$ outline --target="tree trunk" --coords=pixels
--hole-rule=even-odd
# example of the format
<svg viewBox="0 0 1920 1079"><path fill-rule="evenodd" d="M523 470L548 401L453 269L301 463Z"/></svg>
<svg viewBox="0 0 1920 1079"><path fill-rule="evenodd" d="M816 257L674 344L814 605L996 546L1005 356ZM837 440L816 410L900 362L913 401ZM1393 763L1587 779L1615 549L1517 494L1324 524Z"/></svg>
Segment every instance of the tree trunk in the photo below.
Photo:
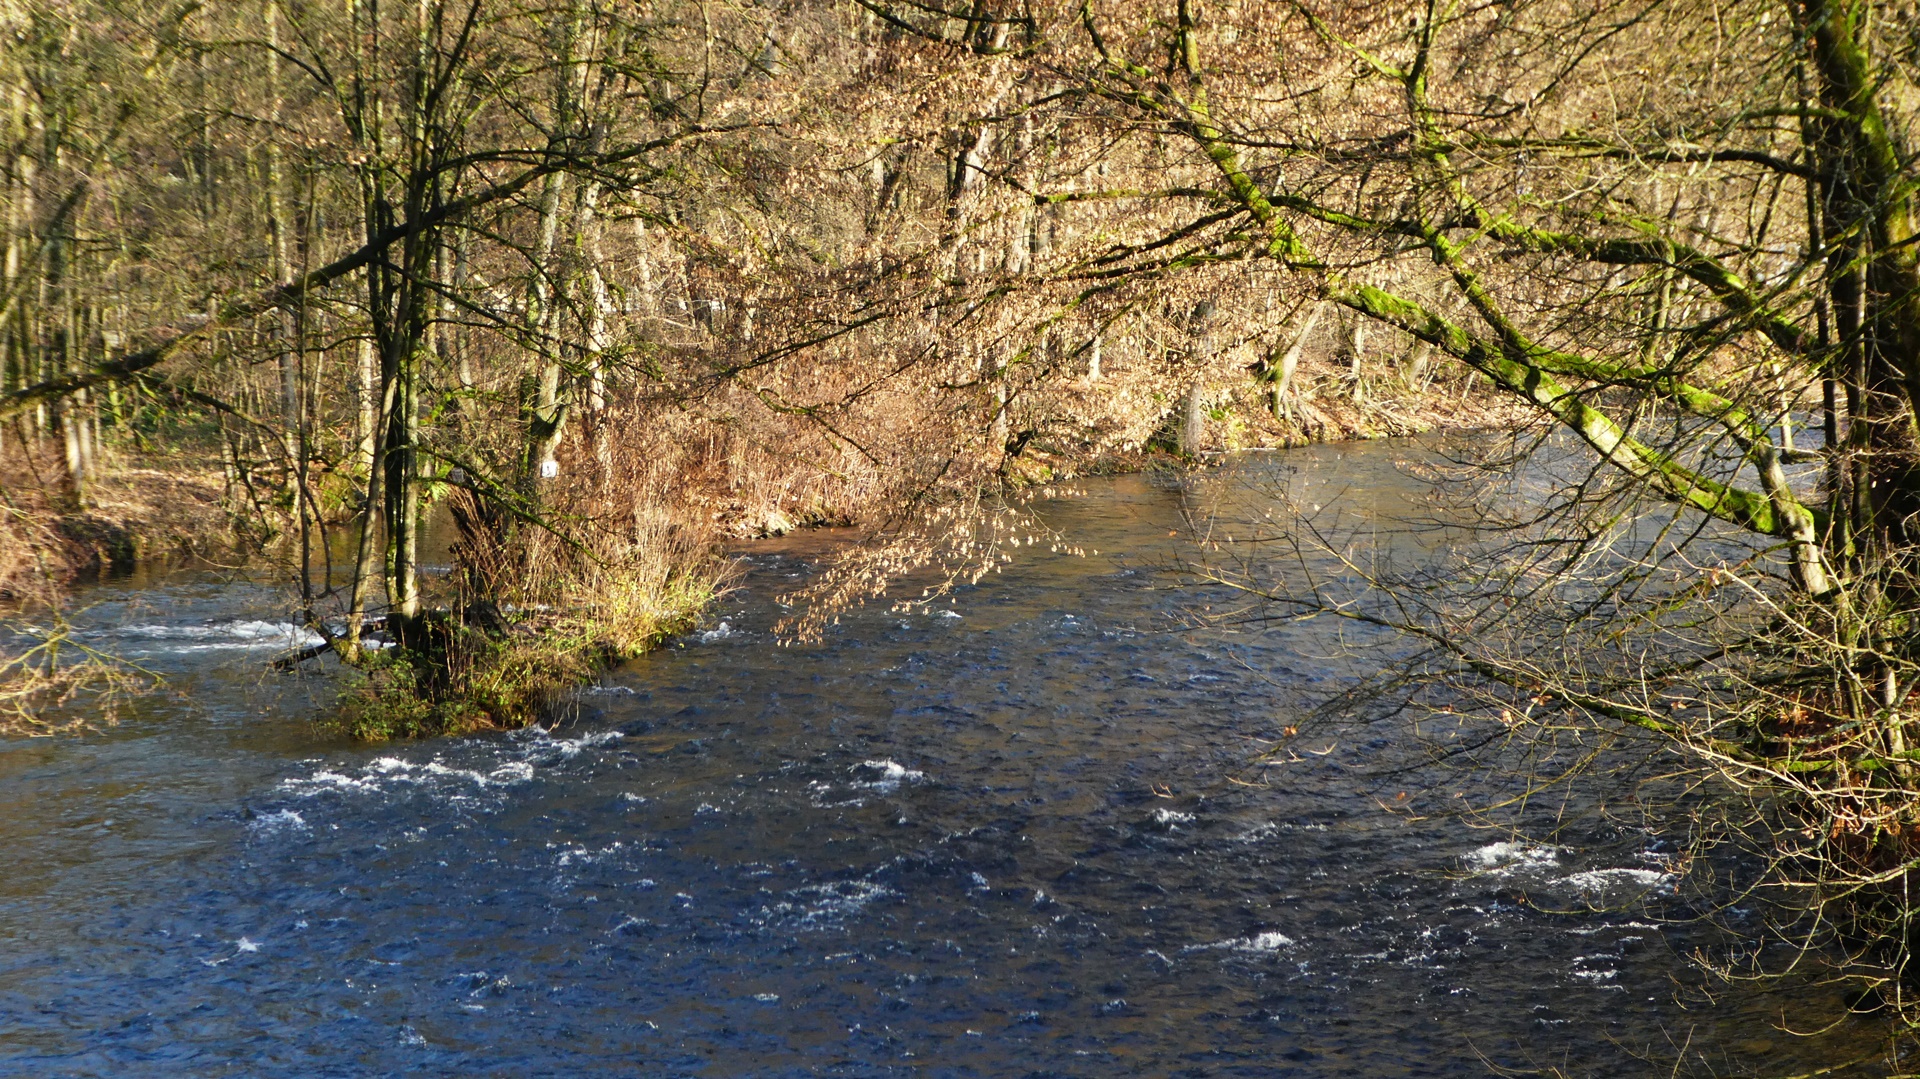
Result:
<svg viewBox="0 0 1920 1079"><path fill-rule="evenodd" d="M1323 300L1314 304L1307 318L1278 359L1269 363L1270 398L1272 413L1276 419L1285 420L1290 419L1289 395L1300 357L1306 344L1321 318L1330 305L1328 301Z"/></svg>
<svg viewBox="0 0 1920 1079"><path fill-rule="evenodd" d="M529 330L538 361L527 421L525 464L530 485L557 472L555 457L566 419L567 408L562 396L561 369L558 344L561 271L555 258L564 175L552 174L543 187Z"/></svg>
<svg viewBox="0 0 1920 1079"><path fill-rule="evenodd" d="M275 285L291 280L287 227L283 199L282 156L279 142L282 114L278 45L279 0L264 0L262 18L269 48L265 50L269 104L264 147L263 198L267 232L269 274ZM300 372L297 354L291 345L293 317L285 308L274 311L272 329L280 378L280 409L284 449L291 471L303 448L299 443L300 415Z"/></svg>
<svg viewBox="0 0 1920 1079"><path fill-rule="evenodd" d="M1196 378L1189 385L1184 396L1179 448L1181 455L1191 458L1199 456L1203 448L1205 414L1204 407L1204 383Z"/></svg>
<svg viewBox="0 0 1920 1079"><path fill-rule="evenodd" d="M1352 382L1352 396L1355 402L1362 402L1365 398L1365 389L1363 377L1362 358L1365 351L1366 321L1365 317L1355 317L1350 328L1348 348L1350 361L1350 378Z"/></svg>

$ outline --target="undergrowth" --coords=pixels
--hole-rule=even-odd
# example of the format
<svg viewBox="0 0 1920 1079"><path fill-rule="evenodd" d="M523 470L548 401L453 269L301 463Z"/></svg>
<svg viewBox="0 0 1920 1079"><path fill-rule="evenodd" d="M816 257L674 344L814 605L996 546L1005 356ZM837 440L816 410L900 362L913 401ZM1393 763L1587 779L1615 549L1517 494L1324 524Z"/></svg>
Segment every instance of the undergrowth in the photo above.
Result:
<svg viewBox="0 0 1920 1079"><path fill-rule="evenodd" d="M489 610L483 618L442 611L428 616L429 642L410 650L390 649L370 655L320 727L365 742L520 728L547 718L565 696L614 664L637 657L691 627L698 614L722 592L722 579L712 574L690 574L662 580L611 582L603 578L563 610L530 610L504 616Z"/></svg>

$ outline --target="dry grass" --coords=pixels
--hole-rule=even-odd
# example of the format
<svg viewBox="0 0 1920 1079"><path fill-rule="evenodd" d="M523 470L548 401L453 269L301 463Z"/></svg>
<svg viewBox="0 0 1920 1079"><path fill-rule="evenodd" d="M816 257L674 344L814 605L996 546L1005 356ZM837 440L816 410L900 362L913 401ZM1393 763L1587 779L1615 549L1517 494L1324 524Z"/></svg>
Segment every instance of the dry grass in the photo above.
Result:
<svg viewBox="0 0 1920 1079"><path fill-rule="evenodd" d="M671 635L684 632L718 592L721 580L715 575L635 573L631 567L601 572L568 591L564 608L518 612L486 626L452 612L433 618L433 646L422 655L382 654L372 658L321 726L358 739L375 741L522 727L548 717L571 690L590 681L609 665L646 653Z"/></svg>

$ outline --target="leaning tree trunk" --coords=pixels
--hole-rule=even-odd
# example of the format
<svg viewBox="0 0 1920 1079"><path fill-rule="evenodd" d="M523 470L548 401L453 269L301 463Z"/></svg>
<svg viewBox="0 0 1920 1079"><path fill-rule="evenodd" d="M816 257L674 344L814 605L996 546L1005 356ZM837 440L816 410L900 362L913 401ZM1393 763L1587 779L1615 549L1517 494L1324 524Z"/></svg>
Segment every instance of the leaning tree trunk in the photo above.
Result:
<svg viewBox="0 0 1920 1079"><path fill-rule="evenodd" d="M1270 361L1266 374L1269 383L1271 412L1276 419L1285 420L1290 419L1289 397L1300 357L1307 342L1330 303L1324 300L1315 303L1306 320L1300 327L1286 349L1274 360Z"/></svg>

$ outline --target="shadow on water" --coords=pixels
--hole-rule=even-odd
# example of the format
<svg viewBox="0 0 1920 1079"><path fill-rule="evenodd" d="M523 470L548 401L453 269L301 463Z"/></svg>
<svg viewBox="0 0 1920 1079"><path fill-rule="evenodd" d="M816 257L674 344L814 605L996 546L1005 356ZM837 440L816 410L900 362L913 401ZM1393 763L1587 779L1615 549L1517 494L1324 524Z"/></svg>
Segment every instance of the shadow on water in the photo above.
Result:
<svg viewBox="0 0 1920 1079"><path fill-rule="evenodd" d="M1808 1028L1837 1012L1837 994L1791 986L1734 988L1709 1006L1682 955L1725 942L1706 927L1627 912L1563 914L1602 881L1670 889L1664 837L1618 832L1559 848L1518 844L1445 818L1415 822L1383 809L1376 772L1421 752L1392 720L1317 730L1301 761L1263 770L1252 760L1290 721L1353 677L1352 659L1306 630L1254 638L1177 631L1170 564L1182 555L1177 481L1123 476L1042 511L1093 558L1023 548L1017 562L929 612L854 611L818 646L776 647L777 596L807 576L812 539L750 550L744 587L704 631L610 675L559 731L370 748L318 743L301 717L325 687L258 674L282 627L272 590L190 577L102 585L90 613L101 634L169 672L175 692L106 734L0 748L0 1015L0 1073L41 1075L642 1075L755 1076L1481 1075L1496 1063L1590 1075L1666 1074L1680 1054L1723 1072L1799 1072L1859 1050L1867 1026L1801 1040L1775 1030L1783 1011ZM1414 497L1392 464L1406 443L1291 452L1289 474L1384 500Z"/></svg>

